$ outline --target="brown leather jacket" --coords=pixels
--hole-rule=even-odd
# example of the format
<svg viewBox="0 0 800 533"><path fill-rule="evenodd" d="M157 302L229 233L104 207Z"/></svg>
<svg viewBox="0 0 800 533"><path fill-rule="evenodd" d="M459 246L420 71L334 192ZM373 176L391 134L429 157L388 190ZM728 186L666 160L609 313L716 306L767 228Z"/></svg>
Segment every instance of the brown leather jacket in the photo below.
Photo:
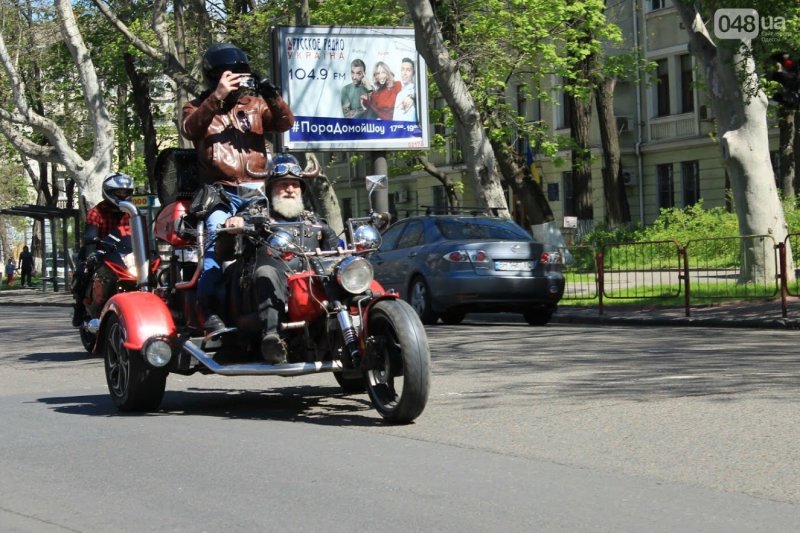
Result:
<svg viewBox="0 0 800 533"><path fill-rule="evenodd" d="M230 185L264 179L267 169L266 146L264 135L268 132L285 132L294 125L294 117L287 103L280 97L270 99L269 103L259 96L244 95L230 108L212 94L196 99L184 105L181 127L181 133L195 144L198 152L199 176L204 182Z"/></svg>

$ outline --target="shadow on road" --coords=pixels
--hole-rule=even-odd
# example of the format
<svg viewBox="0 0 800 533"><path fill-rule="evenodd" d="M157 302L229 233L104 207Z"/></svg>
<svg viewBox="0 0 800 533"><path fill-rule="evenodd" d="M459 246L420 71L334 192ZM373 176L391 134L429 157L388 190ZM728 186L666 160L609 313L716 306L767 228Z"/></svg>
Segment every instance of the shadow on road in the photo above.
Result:
<svg viewBox="0 0 800 533"><path fill-rule="evenodd" d="M708 329L631 328L615 327L581 331L581 335L570 338L564 335L565 328L529 328L524 331L508 327L483 328L479 331L453 327L440 327L427 330L432 347L434 375L457 373L472 379L474 387L470 393L475 399L475 409L484 406L487 397L504 395L518 396L521 402L529 402L538 397L552 396L579 401L599 400L648 401L667 398L696 397L718 402L730 402L742 398L784 399L796 395L800 381L800 348L782 343L785 337L775 337L769 331ZM494 380L492 373L502 373L508 379ZM446 341L447 352L435 350Z"/></svg>
<svg viewBox="0 0 800 533"><path fill-rule="evenodd" d="M277 388L266 390L217 389L195 388L183 391L167 391L159 410L149 413L119 413L108 395L93 395L46 397L36 400L52 407L55 412L75 415L108 417L113 416L138 417L171 416L207 416L241 420L270 420L313 423L318 425L366 427L379 426L385 424L372 406L366 394L346 395L337 387L320 387L305 386Z"/></svg>
<svg viewBox="0 0 800 533"><path fill-rule="evenodd" d="M27 354L20 357L20 361L35 363L58 362L93 361L98 361L102 363L102 359L97 356L90 354L85 351L77 351L73 352L43 352Z"/></svg>

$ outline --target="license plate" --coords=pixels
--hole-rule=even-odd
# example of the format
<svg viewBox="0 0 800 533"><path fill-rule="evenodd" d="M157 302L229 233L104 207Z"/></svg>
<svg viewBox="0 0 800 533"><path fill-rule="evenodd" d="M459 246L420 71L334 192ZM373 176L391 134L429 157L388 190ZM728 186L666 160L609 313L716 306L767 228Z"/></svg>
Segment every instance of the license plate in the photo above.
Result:
<svg viewBox="0 0 800 533"><path fill-rule="evenodd" d="M533 261L495 261L495 270L500 271L529 271L533 269Z"/></svg>

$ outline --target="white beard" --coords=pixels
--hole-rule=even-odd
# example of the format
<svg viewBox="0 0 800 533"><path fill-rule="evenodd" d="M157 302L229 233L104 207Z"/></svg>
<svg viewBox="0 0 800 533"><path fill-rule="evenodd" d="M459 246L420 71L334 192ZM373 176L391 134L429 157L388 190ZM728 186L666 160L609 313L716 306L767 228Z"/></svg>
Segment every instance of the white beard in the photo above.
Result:
<svg viewBox="0 0 800 533"><path fill-rule="evenodd" d="M304 206L302 197L298 196L293 199L283 198L277 195L273 195L271 199L272 209L274 211L278 214L287 219L292 219L298 217L304 210Z"/></svg>

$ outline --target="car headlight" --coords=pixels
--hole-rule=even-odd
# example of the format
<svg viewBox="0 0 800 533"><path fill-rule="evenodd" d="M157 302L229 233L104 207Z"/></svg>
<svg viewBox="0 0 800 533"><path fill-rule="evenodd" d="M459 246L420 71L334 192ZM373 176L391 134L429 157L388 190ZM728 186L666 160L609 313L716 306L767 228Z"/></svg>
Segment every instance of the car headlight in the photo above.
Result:
<svg viewBox="0 0 800 533"><path fill-rule="evenodd" d="M341 261L337 267L336 272L336 280L345 290L353 294L359 294L365 292L371 285L373 278L373 268L370 262L362 257L350 256Z"/></svg>
<svg viewBox="0 0 800 533"><path fill-rule="evenodd" d="M148 363L154 367L159 368L166 366L169 362L172 356L172 348L169 342L165 339L156 337L148 340L145 344L143 352Z"/></svg>

